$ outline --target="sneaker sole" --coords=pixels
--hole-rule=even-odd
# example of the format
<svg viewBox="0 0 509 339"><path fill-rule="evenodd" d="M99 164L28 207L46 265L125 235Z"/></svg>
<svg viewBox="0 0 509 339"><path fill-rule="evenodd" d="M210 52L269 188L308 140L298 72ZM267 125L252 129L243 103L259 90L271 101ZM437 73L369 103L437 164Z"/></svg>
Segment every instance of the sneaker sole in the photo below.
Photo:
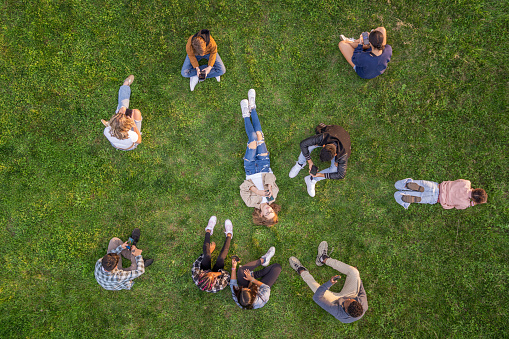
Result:
<svg viewBox="0 0 509 339"><path fill-rule="evenodd" d="M421 186L416 183L412 182L408 183L406 185L407 188L413 191L422 192L424 192L424 187Z"/></svg>

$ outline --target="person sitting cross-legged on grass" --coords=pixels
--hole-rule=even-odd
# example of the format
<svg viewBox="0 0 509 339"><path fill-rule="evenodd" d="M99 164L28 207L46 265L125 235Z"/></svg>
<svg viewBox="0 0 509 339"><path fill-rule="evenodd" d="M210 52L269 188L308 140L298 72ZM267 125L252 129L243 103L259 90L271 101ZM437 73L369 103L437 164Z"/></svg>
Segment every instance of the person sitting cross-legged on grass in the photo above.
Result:
<svg viewBox="0 0 509 339"><path fill-rule="evenodd" d="M365 291L357 269L338 260L330 258L327 254L328 246L327 242L323 241L318 248L318 254L316 260L317 266L327 265L346 275L345 283L341 291L337 293L328 290L334 285L340 277L339 275L334 276L328 281L320 286L311 275L307 269L303 266L297 258L293 257L289 257L290 266L299 273L302 278L308 285L314 293L313 299L318 305L343 323L351 323L362 318L368 308L367 296Z"/></svg>
<svg viewBox="0 0 509 339"><path fill-rule="evenodd" d="M352 38L347 38L343 35L340 36L342 40L338 45L341 52L349 64L353 67L355 71L361 78L368 79L374 78L383 73L386 69L392 55L392 47L386 44L387 38L386 28L382 27L379 27L369 32L369 43L364 44L364 40L361 33L359 40L355 40Z"/></svg>
<svg viewBox="0 0 509 339"><path fill-rule="evenodd" d="M270 167L270 157L267 148L259 119L257 114L255 100L256 94L254 89L248 90L248 100L245 99L240 102L245 129L248 137L248 142L244 158L244 166L246 178L244 182L240 185L240 195L248 207L254 207L253 215L253 222L258 225L264 225L269 227L277 223L280 206L274 203L278 193L279 189L275 182L276 178Z"/></svg>
<svg viewBox="0 0 509 339"><path fill-rule="evenodd" d="M127 151L134 150L141 142L141 127L142 119L141 112L137 109L129 109L129 104L131 92L130 86L134 80L134 76L130 75L119 89L118 98L118 104L116 112L109 121L101 120L105 127L104 134L112 146L120 150Z"/></svg>
<svg viewBox="0 0 509 339"><path fill-rule="evenodd" d="M332 179L336 180L345 178L348 159L351 153L351 145L349 133L343 128L337 125L327 125L320 123L315 130L316 134L300 142L300 146L301 152L296 163L289 172L289 177L292 178L296 177L301 169L305 167L307 161L309 169L309 175L305 177L305 181L308 193L311 197L315 197L315 186L317 182L326 179ZM317 147L322 147L320 154L320 160L324 162L330 161L330 167L312 175L312 169L314 164L311 158L311 152Z"/></svg>
<svg viewBox="0 0 509 339"><path fill-rule="evenodd" d="M209 30L203 29L189 38L186 47L187 56L182 67L181 73L183 77L190 78L190 90L193 91L195 87L201 79L199 77L201 73L206 78L210 78L215 77L218 82L220 82L220 76L226 72L226 69L217 51L217 45L215 41L211 36ZM205 58L209 64L200 66L198 61Z"/></svg>
<svg viewBox="0 0 509 339"><path fill-rule="evenodd" d="M101 286L107 290L120 290L125 289L130 290L134 283L134 279L140 276L145 272L145 268L151 265L154 259L143 259L141 254L143 250L136 248L141 232L137 227L131 234L132 243L122 242L119 238L115 237L110 240L107 254L96 262L94 275L97 281ZM131 261L131 266L127 268L122 268L122 256Z"/></svg>
<svg viewBox="0 0 509 339"><path fill-rule="evenodd" d="M269 266L270 261L275 252L275 247L270 247L267 253L259 259L248 263L248 264L241 266L238 277L236 270L238 261L238 257L232 258L232 271L230 285L233 299L237 305L244 309L257 309L262 307L268 302L272 285L275 283L281 271L281 265L276 263ZM253 272L259 265L266 266L263 269Z"/></svg>
<svg viewBox="0 0 509 339"><path fill-rule="evenodd" d="M465 209L471 206L486 203L488 195L484 190L480 188L472 189L470 181L462 179L451 181L445 181L441 183L423 180L415 180L408 178L400 180L395 183L395 187L398 191L394 195L396 201L406 209L413 203L430 204L440 203L444 209Z"/></svg>
<svg viewBox="0 0 509 339"><path fill-rule="evenodd" d="M224 270L224 262L228 253L233 233L233 227L232 223L228 218L225 222L225 231L226 239L224 244L214 266L211 269L211 254L215 249L216 245L215 242L210 243L210 237L213 233L217 220L216 216L212 216L209 220L207 227L205 229L205 239L203 245L203 252L194 263L192 267L192 278L195 284L203 291L214 293L224 289L229 284L230 276L228 272Z"/></svg>

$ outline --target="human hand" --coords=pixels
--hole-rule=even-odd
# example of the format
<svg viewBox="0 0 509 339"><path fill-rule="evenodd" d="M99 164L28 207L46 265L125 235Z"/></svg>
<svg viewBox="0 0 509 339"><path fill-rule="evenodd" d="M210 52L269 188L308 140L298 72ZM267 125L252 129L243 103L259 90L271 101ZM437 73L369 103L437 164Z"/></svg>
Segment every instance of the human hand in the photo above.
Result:
<svg viewBox="0 0 509 339"><path fill-rule="evenodd" d="M251 274L251 271L249 269L245 269L244 272L244 279L248 281L250 281L254 280L254 278Z"/></svg>
<svg viewBox="0 0 509 339"><path fill-rule="evenodd" d="M232 269L235 270L237 266L237 262L234 257L233 259L232 257Z"/></svg>
<svg viewBox="0 0 509 339"><path fill-rule="evenodd" d="M339 275L335 275L337 276L333 276L330 281L331 281L332 284L334 284L342 277Z"/></svg>
<svg viewBox="0 0 509 339"><path fill-rule="evenodd" d="M206 76L209 74L212 69L212 68L213 67L209 66L204 69Z"/></svg>
<svg viewBox="0 0 509 339"><path fill-rule="evenodd" d="M312 167L314 164L312 160L308 160L307 162L308 162L309 171L311 171Z"/></svg>
<svg viewBox="0 0 509 339"><path fill-rule="evenodd" d="M124 106L123 106L119 109L118 113L123 114L125 114L127 108Z"/></svg>
<svg viewBox="0 0 509 339"><path fill-rule="evenodd" d="M362 34L361 33L359 40L359 44L363 44L364 43Z"/></svg>
<svg viewBox="0 0 509 339"><path fill-rule="evenodd" d="M197 72L197 76L198 75L202 72L201 71L200 67L197 67L195 68Z"/></svg>
<svg viewBox="0 0 509 339"><path fill-rule="evenodd" d="M138 256L141 255L142 251L141 249L135 248L134 249L133 254L134 256Z"/></svg>
<svg viewBox="0 0 509 339"><path fill-rule="evenodd" d="M127 241L122 244L122 248L125 249L127 248Z"/></svg>

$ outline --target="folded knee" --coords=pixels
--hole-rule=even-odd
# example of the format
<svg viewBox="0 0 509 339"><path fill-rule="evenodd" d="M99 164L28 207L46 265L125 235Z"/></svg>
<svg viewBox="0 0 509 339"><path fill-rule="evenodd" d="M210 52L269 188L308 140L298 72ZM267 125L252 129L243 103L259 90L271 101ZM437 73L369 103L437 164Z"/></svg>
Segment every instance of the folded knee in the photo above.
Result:
<svg viewBox="0 0 509 339"><path fill-rule="evenodd" d="M256 149L257 145L257 142L255 141L250 142L248 144L248 148L251 149Z"/></svg>

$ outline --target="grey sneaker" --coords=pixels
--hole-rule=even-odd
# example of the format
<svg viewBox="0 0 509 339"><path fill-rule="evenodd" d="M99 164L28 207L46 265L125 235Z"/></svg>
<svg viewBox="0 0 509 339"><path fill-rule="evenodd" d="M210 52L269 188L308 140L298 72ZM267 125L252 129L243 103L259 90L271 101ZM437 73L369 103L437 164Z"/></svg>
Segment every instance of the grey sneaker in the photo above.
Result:
<svg viewBox="0 0 509 339"><path fill-rule="evenodd" d="M256 108L255 99L256 97L256 93L254 89L250 89L248 92L248 96L249 110Z"/></svg>
<svg viewBox="0 0 509 339"><path fill-rule="evenodd" d="M274 256L275 252L275 247L271 246L273 247L270 247L266 254L261 257L262 258L264 259L264 264L263 262L262 266L268 266L271 259Z"/></svg>
<svg viewBox="0 0 509 339"><path fill-rule="evenodd" d="M244 100L241 100L240 104L242 112L242 117L245 118L249 118L250 116L250 111L248 107L248 100L246 99L242 99Z"/></svg>
<svg viewBox="0 0 509 339"><path fill-rule="evenodd" d="M327 254L328 248L328 244L326 241L322 241L319 245L318 248L318 252L315 263L316 263L317 266L322 266L325 264L321 261L325 258L329 258L329 256Z"/></svg>
<svg viewBox="0 0 509 339"><path fill-rule="evenodd" d="M205 231L210 230L210 235L213 235L213 230L215 226L217 221L217 217L215 216L211 216L209 220L206 229L205 227Z"/></svg>
<svg viewBox="0 0 509 339"><path fill-rule="evenodd" d="M289 262L291 267L300 274L299 271L301 268L305 270L307 270L300 262L297 258L292 256L292 257L289 258Z"/></svg>

